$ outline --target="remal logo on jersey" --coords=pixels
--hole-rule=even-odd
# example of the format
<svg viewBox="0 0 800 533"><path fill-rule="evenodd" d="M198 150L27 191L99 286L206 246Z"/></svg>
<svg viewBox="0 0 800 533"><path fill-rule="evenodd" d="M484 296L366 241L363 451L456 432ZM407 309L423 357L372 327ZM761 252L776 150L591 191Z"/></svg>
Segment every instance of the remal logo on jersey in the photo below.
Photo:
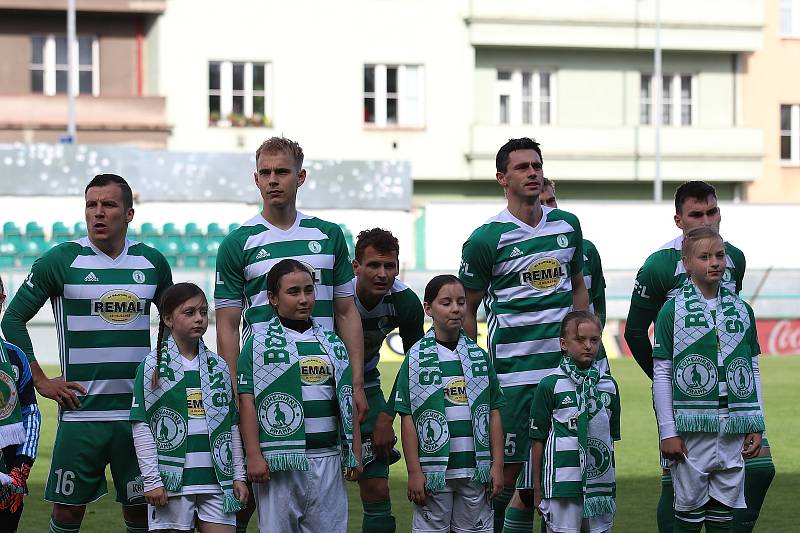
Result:
<svg viewBox="0 0 800 533"><path fill-rule="evenodd" d="M291 395L280 392L276 392L268 395L259 405L259 419L262 429L269 435L273 437L283 437L288 436L296 432L300 427L304 419L304 415L302 407L298 401Z"/></svg>
<svg viewBox="0 0 800 533"><path fill-rule="evenodd" d="M692 397L701 397L706 395L712 391L718 384L716 366L708 359L699 355L689 355L681 360L678 364L675 371L676 381L679 388L686 395Z"/></svg>
<svg viewBox="0 0 800 533"><path fill-rule="evenodd" d="M219 466L223 473L229 476L233 475L232 439L232 434L228 431L226 431L217 436L212 445L212 451L214 458L214 463Z"/></svg>
<svg viewBox="0 0 800 533"><path fill-rule="evenodd" d="M727 385L729 393L741 399L747 399L753 394L755 386L753 374L750 366L746 360L741 357L736 357L728 366L726 374Z"/></svg>
<svg viewBox="0 0 800 533"><path fill-rule="evenodd" d="M602 476L608 471L612 463L612 456L611 451L605 442L595 438L589 437L587 442L588 450L586 465L587 471L587 479L593 479Z"/></svg>
<svg viewBox="0 0 800 533"><path fill-rule="evenodd" d="M564 282L567 277L565 268L558 259L551 257L544 257L534 262L527 270L520 273L520 281L522 285L526 284L537 290L541 291L558 289Z"/></svg>
<svg viewBox="0 0 800 533"><path fill-rule="evenodd" d="M424 411L419 417L417 421L416 426L420 448L426 453L433 453L443 448L449 440L449 431L446 418L443 413L429 409Z"/></svg>
<svg viewBox="0 0 800 533"><path fill-rule="evenodd" d="M105 293L98 299L91 300L91 311L93 316L99 316L110 324L117 325L121 325L128 324L134 321L144 313L144 302L135 294L129 291L123 290L113 290Z"/></svg>
<svg viewBox="0 0 800 533"><path fill-rule="evenodd" d="M151 420L151 429L155 438L156 447L158 451L169 451L178 448L183 442L187 435L187 426L181 415L174 410L166 407L160 407L154 414Z"/></svg>
<svg viewBox="0 0 800 533"><path fill-rule="evenodd" d="M301 358L300 363L300 377L302 382L309 385L321 385L327 382L332 377L332 371L330 365L323 359L315 356Z"/></svg>
<svg viewBox="0 0 800 533"><path fill-rule="evenodd" d="M461 406L468 405L467 391L464 376L451 377L444 387L444 391L445 397L450 403Z"/></svg>

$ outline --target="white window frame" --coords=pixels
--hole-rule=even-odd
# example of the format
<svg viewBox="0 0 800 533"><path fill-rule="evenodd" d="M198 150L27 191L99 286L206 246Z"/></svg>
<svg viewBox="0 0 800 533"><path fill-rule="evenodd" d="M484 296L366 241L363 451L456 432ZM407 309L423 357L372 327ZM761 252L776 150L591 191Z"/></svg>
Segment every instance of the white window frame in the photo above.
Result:
<svg viewBox="0 0 800 533"><path fill-rule="evenodd" d="M362 121L365 127L380 129L405 128L417 128L421 129L425 127L425 75L424 66L420 64L413 64L365 63L362 72L362 99L361 103L362 115ZM387 92L387 68L397 68L397 92L391 94ZM387 102L389 95L397 99L397 123L388 123ZM372 98L374 102L374 122L368 122L363 111L365 98ZM365 70L370 67L374 69L374 92L367 92L364 83ZM410 69L416 69L416 85L409 85ZM411 107L412 101L416 106L418 110L416 118L412 115Z"/></svg>
<svg viewBox="0 0 800 533"><path fill-rule="evenodd" d="M258 127L271 127L273 119L272 110L272 62L251 61L209 60L207 68L213 63L219 63L220 89L210 89L210 80L206 82L208 96L219 96L220 104L220 118L215 125L224 127L232 125L228 118L233 111L233 96L240 96L244 97L243 116L249 119L260 110L253 110L254 97L260 96L264 97L264 105L263 116L267 118L269 123ZM233 67L234 63L244 63L244 90L233 90ZM264 70L264 91L256 91L253 87L254 73L254 67L263 65ZM210 117L211 111L209 107L208 112Z"/></svg>
<svg viewBox="0 0 800 533"><path fill-rule="evenodd" d="M662 75L662 79L668 82L670 90L670 97L669 122L662 120L662 125L670 127L694 127L697 123L698 112L697 105L698 100L697 93L697 76L692 73L680 72L682 73L670 73ZM639 88L639 119L640 125L653 126L655 122L655 77L652 73L642 72L641 77L649 77L649 83L650 93L648 103L649 107L649 124L641 124L641 107L643 103L641 88L641 78ZM690 77L691 94L689 104L691 108L691 124L681 124L683 99L681 95L681 81L683 77ZM658 111L663 113L663 109L666 102L666 96L662 89L661 100L661 107Z"/></svg>
<svg viewBox="0 0 800 533"><path fill-rule="evenodd" d="M779 21L778 27L780 36L784 38L800 38L800 0L780 0L778 13ZM784 23L788 21L788 29L784 31Z"/></svg>
<svg viewBox="0 0 800 533"><path fill-rule="evenodd" d="M92 90L91 95L96 97L100 95L99 48L99 41L96 35L76 35L76 39L71 44L75 59L75 63L73 71L66 74L73 78L73 95L80 96L79 78L78 72L92 70ZM68 70L68 65L56 63L56 37L66 37L61 34L47 34L43 35L35 34L31 38L38 36L44 38L44 44L42 52L42 63L29 63L29 71L38 70L43 71L43 89L42 94L49 96L59 94L56 90L56 72ZM78 38L91 38L91 48L92 62L90 67L79 64L79 57Z"/></svg>
<svg viewBox="0 0 800 533"><path fill-rule="evenodd" d="M498 125L521 126L548 126L556 123L556 112L555 69L527 69L499 67L495 69L493 117L493 122ZM541 95L541 86L542 74L549 74L549 121L544 124L542 120L541 105L544 101ZM508 111L509 119L507 123L501 121L501 97L508 97ZM526 74L531 76L531 94L529 99L525 98L523 92L523 78ZM523 105L528 102L531 107L530 123L524 121ZM499 80L499 72L509 72L511 76L509 80Z"/></svg>
<svg viewBox="0 0 800 533"><path fill-rule="evenodd" d="M790 159L783 159L781 152L781 145L785 130L783 130L779 124L780 133L779 140L779 156L781 164L785 166L800 166L800 104L790 104L790 130L788 130L790 134ZM782 107L788 104L781 104ZM779 118L780 121L780 113Z"/></svg>

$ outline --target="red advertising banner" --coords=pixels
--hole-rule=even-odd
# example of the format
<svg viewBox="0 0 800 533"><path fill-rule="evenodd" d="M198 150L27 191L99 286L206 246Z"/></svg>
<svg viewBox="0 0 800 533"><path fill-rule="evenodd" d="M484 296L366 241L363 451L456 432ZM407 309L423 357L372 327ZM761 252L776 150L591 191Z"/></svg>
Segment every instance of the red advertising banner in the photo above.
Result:
<svg viewBox="0 0 800 533"><path fill-rule="evenodd" d="M762 353L766 355L800 355L800 319L782 320L770 320L757 320L756 326ZM619 333L616 337L621 353L626 356L632 356L631 352L624 338L625 321L621 320L619 324ZM653 330L652 324L649 332L652 342Z"/></svg>

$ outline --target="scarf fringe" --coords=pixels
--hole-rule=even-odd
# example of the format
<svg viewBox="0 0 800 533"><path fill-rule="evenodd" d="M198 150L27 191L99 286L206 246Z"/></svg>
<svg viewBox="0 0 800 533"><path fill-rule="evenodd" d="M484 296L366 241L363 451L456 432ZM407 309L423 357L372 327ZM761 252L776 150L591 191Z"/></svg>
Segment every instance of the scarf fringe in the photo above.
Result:
<svg viewBox="0 0 800 533"><path fill-rule="evenodd" d="M285 471L294 470L305 471L309 470L309 464L305 453L280 453L278 454L270 455L266 457L270 471Z"/></svg>
<svg viewBox="0 0 800 533"><path fill-rule="evenodd" d="M224 491L223 510L224 513L234 513L244 509L244 505L235 497L232 490L228 489Z"/></svg>
<svg viewBox="0 0 800 533"><path fill-rule="evenodd" d="M176 492L180 490L183 484L182 479L182 470L178 471L166 470L162 468L159 471L163 484L167 491Z"/></svg>
<svg viewBox="0 0 800 533"><path fill-rule="evenodd" d="M476 467L472 480L481 483L487 483L491 481L491 475L490 468L486 466Z"/></svg>
<svg viewBox="0 0 800 533"><path fill-rule="evenodd" d="M725 423L724 432L727 434L743 434L759 432L763 432L765 429L765 422L762 414L757 415L739 416L730 416Z"/></svg>
<svg viewBox="0 0 800 533"><path fill-rule="evenodd" d="M691 415L685 414L676 414L675 419L676 428L678 432L688 432L717 433L720 429L720 420L717 415L707 414L695 414Z"/></svg>
<svg viewBox="0 0 800 533"><path fill-rule="evenodd" d="M615 499L611 496L601 496L597 497L585 498L583 509L583 518L590 518L602 515L616 512L616 508Z"/></svg>
<svg viewBox="0 0 800 533"><path fill-rule="evenodd" d="M440 491L444 489L446 485L446 474L445 470L440 470L442 471L425 472L426 479L425 488L432 492Z"/></svg>

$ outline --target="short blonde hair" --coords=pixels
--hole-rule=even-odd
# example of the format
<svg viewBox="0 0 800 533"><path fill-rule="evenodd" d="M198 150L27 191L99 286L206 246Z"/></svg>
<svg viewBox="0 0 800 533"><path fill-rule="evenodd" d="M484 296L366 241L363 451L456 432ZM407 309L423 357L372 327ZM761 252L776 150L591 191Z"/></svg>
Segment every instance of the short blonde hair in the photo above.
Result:
<svg viewBox="0 0 800 533"><path fill-rule="evenodd" d="M255 152L256 167L261 153L268 153L270 154L283 153L291 156L295 163L295 170L299 172L303 166L304 156L303 150L297 142L281 136L282 137L272 137L265 140Z"/></svg>

